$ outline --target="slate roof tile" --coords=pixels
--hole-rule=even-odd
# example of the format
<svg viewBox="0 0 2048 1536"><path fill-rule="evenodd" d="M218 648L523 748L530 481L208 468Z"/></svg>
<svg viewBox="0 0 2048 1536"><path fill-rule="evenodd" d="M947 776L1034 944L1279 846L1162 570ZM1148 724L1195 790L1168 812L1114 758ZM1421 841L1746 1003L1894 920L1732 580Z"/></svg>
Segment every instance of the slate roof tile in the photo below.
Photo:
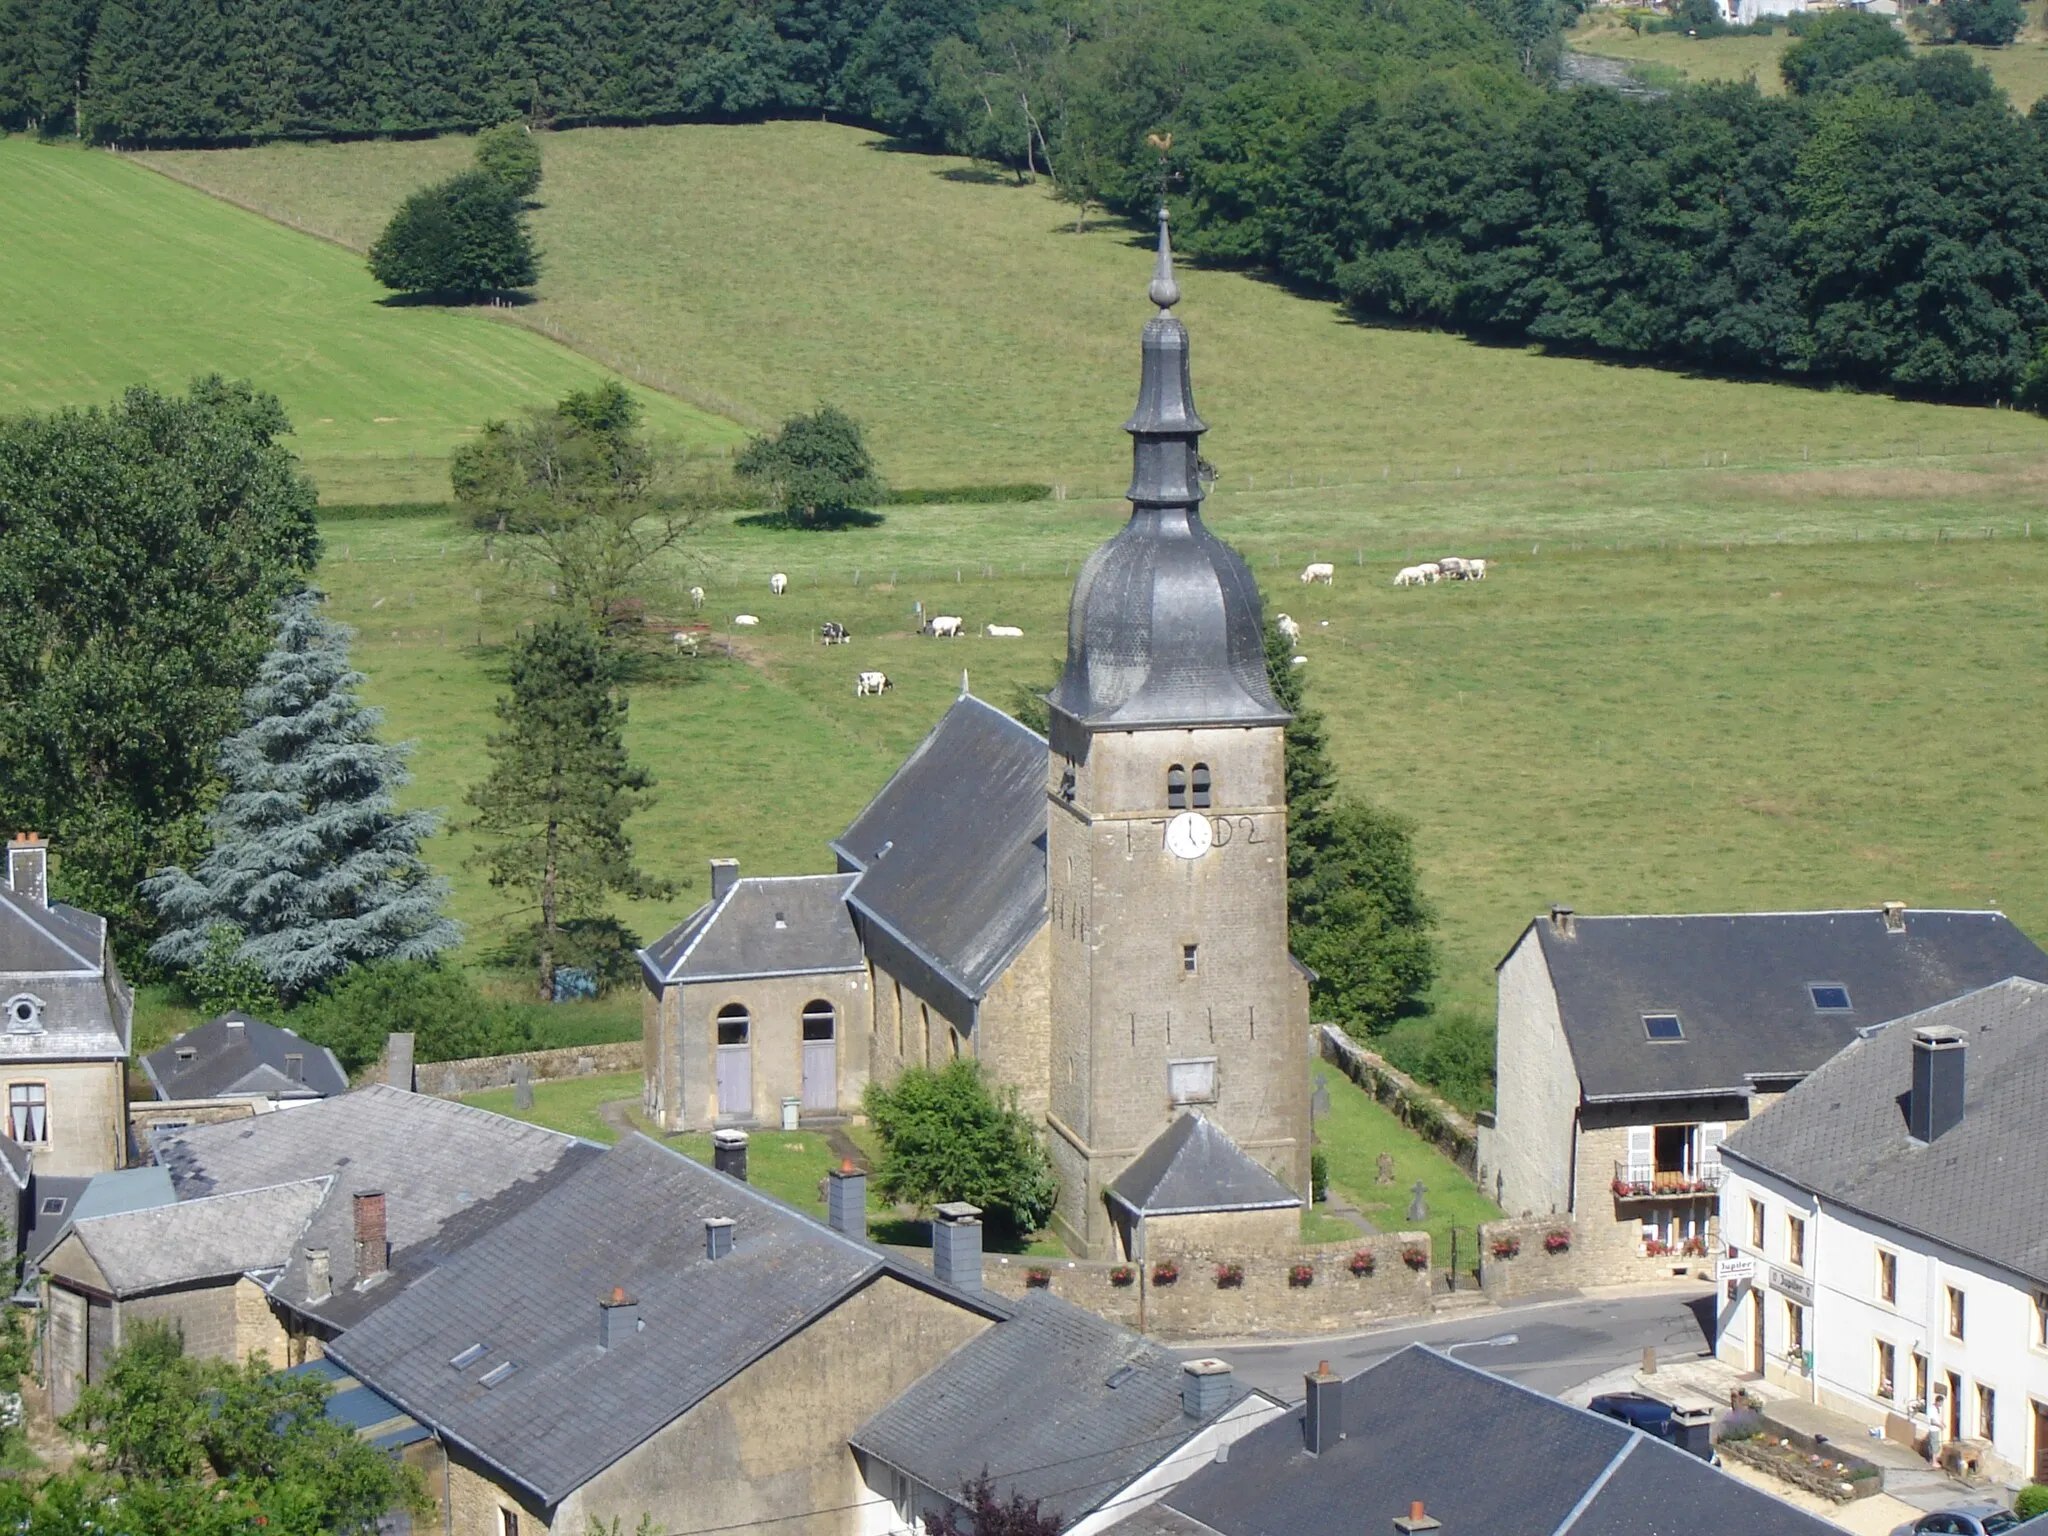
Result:
<svg viewBox="0 0 2048 1536"><path fill-rule="evenodd" d="M277 1268L284 1263L329 1190L330 1176L267 1188L76 1220L66 1241L75 1240L82 1245L117 1297L174 1286Z"/></svg>
<svg viewBox="0 0 2048 1536"><path fill-rule="evenodd" d="M641 953L643 971L656 983L862 970L865 963L859 937L845 900L857 877L837 874L790 877L742 878L718 901L704 906Z"/></svg>
<svg viewBox="0 0 2048 1536"><path fill-rule="evenodd" d="M1121 1203L1149 1215L1299 1206L1302 1201L1273 1174L1240 1149L1226 1132L1195 1110L1182 1114L1128 1165L1111 1185L1111 1192Z"/></svg>
<svg viewBox="0 0 2048 1536"><path fill-rule="evenodd" d="M347 1092L348 1080L331 1050L303 1039L290 1029L277 1027L242 1013L227 1013L184 1033L142 1059L144 1068L159 1100L196 1099L245 1094L268 1096L330 1096ZM300 1057L299 1077L292 1077L288 1056ZM193 1053L181 1060L180 1052Z"/></svg>

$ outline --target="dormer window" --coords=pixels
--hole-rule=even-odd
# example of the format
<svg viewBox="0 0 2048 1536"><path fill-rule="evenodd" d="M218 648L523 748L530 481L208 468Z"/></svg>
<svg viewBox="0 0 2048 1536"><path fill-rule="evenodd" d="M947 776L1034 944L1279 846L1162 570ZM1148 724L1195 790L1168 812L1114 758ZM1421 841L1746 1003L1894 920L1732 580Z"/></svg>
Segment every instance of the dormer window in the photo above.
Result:
<svg viewBox="0 0 2048 1536"><path fill-rule="evenodd" d="M1174 764L1167 769L1167 809L1177 811L1188 809L1188 776L1184 765Z"/></svg>
<svg viewBox="0 0 2048 1536"><path fill-rule="evenodd" d="M1209 766L1203 763L1193 765L1191 779L1192 807L1198 809L1208 809L1211 805L1211 776Z"/></svg>
<svg viewBox="0 0 2048 1536"><path fill-rule="evenodd" d="M9 998L5 1006L8 1033L21 1034L40 1034L44 1032L42 1013L45 1005L40 998L28 993L21 993Z"/></svg>

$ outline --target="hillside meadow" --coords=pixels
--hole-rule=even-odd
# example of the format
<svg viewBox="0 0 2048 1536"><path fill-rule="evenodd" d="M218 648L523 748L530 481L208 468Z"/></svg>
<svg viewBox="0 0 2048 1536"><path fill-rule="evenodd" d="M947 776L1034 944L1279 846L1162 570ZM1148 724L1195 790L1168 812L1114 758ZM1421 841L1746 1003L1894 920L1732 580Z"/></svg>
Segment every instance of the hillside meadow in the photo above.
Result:
<svg viewBox="0 0 2048 1536"><path fill-rule="evenodd" d="M598 382L607 370L555 342L477 313L385 304L358 255L184 189L112 153L0 137L0 397L0 413L104 403L138 382L175 391L205 371L249 378L281 398L296 428L294 444L327 500L439 500L447 495L446 455L481 422ZM653 430L710 454L742 438L734 424L656 391L640 391Z"/></svg>

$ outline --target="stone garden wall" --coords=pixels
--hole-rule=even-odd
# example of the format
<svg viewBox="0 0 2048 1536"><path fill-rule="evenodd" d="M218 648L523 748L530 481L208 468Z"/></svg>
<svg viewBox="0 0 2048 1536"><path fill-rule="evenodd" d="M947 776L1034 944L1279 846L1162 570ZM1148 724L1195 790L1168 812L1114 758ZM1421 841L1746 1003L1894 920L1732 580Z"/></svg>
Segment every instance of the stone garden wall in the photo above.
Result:
<svg viewBox="0 0 2048 1536"><path fill-rule="evenodd" d="M1627 1243L1614 1241L1614 1223L1594 1227L1562 1216L1530 1216L1485 1223L1479 1228L1481 1288L1490 1300L1503 1305L1529 1296L1596 1287L1713 1277L1712 1257L1643 1256L1632 1235ZM1553 1239L1563 1237L1565 1246L1556 1248Z"/></svg>
<svg viewBox="0 0 2048 1536"><path fill-rule="evenodd" d="M522 1060L528 1063L532 1082L540 1083L584 1076L642 1070L643 1042L635 1040L416 1065L414 1071L415 1090L423 1094L447 1098L512 1084L514 1064ZM382 1064L368 1080L384 1081Z"/></svg>
<svg viewBox="0 0 2048 1536"><path fill-rule="evenodd" d="M1261 1248L1196 1243L1171 1251L1158 1244L1145 1265L988 1254L983 1265L987 1289L1014 1297L1041 1286L1073 1304L1165 1340L1303 1335L1349 1331L1378 1323L1430 1313L1429 1235L1420 1232L1376 1235L1342 1243Z"/></svg>
<svg viewBox="0 0 2048 1536"><path fill-rule="evenodd" d="M1432 1143L1471 1177L1477 1178L1477 1129L1474 1122L1375 1053L1359 1045L1336 1026L1325 1024L1317 1027L1318 1049L1323 1059L1338 1067L1419 1135Z"/></svg>

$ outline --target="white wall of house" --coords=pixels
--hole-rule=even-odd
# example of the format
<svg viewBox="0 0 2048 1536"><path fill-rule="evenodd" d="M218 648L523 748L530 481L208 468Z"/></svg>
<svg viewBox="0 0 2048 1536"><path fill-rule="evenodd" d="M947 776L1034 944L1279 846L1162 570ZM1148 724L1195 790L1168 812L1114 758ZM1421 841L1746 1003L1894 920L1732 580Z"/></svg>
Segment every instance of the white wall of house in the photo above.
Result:
<svg viewBox="0 0 2048 1536"><path fill-rule="evenodd" d="M1573 1201L1574 1124L1580 1097L1579 1076L1562 1024L1556 995L1536 930L1532 925L1498 969L1496 1103L1492 1127L1481 1125L1477 1152L1481 1186L1510 1214L1561 1214L1571 1210Z"/></svg>
<svg viewBox="0 0 2048 1536"><path fill-rule="evenodd" d="M1722 1191L1721 1230L1725 1241L1760 1260L1768 1377L1875 1426L1888 1426L1896 1438L1938 1428L1941 1439L1989 1440L2001 1470L2029 1476L2048 1474L2048 1327L2039 1288L1986 1262L1856 1213L1836 1208L1804 1191L1749 1168L1731 1157ZM1803 1321L1814 1368L1810 1379L1784 1361L1795 1326L1788 1298L1766 1271L1771 1266L1811 1284L1812 1304ZM1724 1323L1716 1350L1725 1361L1752 1366L1754 1304L1746 1294L1732 1305L1723 1297ZM1790 1263L1788 1216L1807 1221L1805 1264ZM1949 1326L1950 1290L1962 1296L1962 1337L1954 1337ZM1764 1207L1764 1245L1754 1245L1752 1200ZM1893 1299L1884 1299L1882 1254L1892 1256ZM1890 1393L1883 1392L1884 1345L1890 1346ZM1984 1422L1984 1390L1991 1393L1989 1433Z"/></svg>

